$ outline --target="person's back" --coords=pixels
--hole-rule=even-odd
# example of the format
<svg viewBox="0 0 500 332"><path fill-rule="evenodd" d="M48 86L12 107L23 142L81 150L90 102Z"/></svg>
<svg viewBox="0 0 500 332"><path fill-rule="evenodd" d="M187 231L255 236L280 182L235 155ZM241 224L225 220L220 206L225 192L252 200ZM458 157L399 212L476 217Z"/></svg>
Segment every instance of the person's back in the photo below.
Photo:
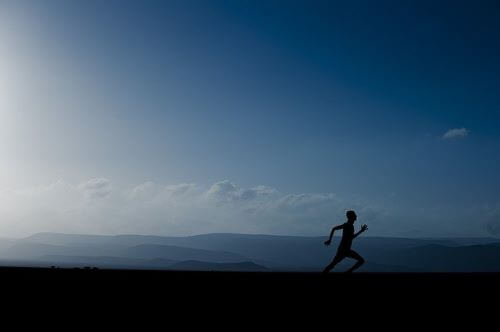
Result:
<svg viewBox="0 0 500 332"><path fill-rule="evenodd" d="M338 248L344 250L349 250L351 249L354 233L354 227L352 223L348 222L347 222L342 225L342 236L341 241Z"/></svg>

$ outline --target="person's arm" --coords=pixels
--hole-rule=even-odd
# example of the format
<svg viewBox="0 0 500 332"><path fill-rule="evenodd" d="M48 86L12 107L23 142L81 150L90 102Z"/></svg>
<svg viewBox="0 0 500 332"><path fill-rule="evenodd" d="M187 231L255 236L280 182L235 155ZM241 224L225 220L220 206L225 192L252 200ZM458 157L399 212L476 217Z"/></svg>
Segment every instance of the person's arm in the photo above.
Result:
<svg viewBox="0 0 500 332"><path fill-rule="evenodd" d="M353 235L353 239L355 238L368 229L367 225L363 225L361 228L361 230Z"/></svg>
<svg viewBox="0 0 500 332"><path fill-rule="evenodd" d="M335 231L338 230L342 229L343 227L343 225L339 225L332 228L332 229L328 240L323 243L327 246L329 246L331 243L331 241Z"/></svg>

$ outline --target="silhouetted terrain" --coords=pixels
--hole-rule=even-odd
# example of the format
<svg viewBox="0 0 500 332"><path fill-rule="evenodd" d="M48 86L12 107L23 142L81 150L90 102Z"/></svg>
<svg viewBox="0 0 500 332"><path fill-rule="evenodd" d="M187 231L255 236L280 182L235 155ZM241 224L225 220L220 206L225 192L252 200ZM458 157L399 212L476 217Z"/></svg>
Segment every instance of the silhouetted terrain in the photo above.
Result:
<svg viewBox="0 0 500 332"><path fill-rule="evenodd" d="M73 269L51 268L0 268L0 280L5 285L10 285L9 291L35 291L50 294L67 292L73 297L78 294L83 301L85 294L93 294L99 298L111 297L114 302L121 298L128 304L131 296L162 299L175 305L185 301L189 308L202 302L209 307L215 305L218 300L225 300L226 305L233 303L262 306L286 300L292 306L307 307L325 301L330 309L347 303L368 305L377 304L388 297L414 303L421 299L435 303L457 299L459 304L464 300L465 296L479 298L486 294L491 297L498 295L498 287L499 273L363 273L348 274L334 273L325 276L318 273L276 272L244 272L121 270L82 268ZM185 269L195 268L201 270L213 267L200 262L179 263ZM255 268L252 264L244 263L244 269ZM253 305L251 300L258 300Z"/></svg>
<svg viewBox="0 0 500 332"><path fill-rule="evenodd" d="M51 233L39 233L24 239L0 239L0 254L1 264L13 266L58 266L71 267L92 266L103 268L194 270L248 271L320 271L332 258L339 240L336 236L331 247L325 247L323 243L326 237L305 237L237 234L209 234L185 237L170 237L131 235L103 236L87 235L74 235ZM434 238L420 239L373 237L361 237L355 240L353 248L364 256L367 262L359 272L500 272L500 240L493 238ZM343 271L353 262L346 260L337 267L336 271Z"/></svg>
<svg viewBox="0 0 500 332"><path fill-rule="evenodd" d="M196 261L185 261L177 263L171 265L169 269L176 270L187 271L191 270L198 271L245 271L252 272L265 271L268 269L264 267L251 262L227 263L211 263Z"/></svg>

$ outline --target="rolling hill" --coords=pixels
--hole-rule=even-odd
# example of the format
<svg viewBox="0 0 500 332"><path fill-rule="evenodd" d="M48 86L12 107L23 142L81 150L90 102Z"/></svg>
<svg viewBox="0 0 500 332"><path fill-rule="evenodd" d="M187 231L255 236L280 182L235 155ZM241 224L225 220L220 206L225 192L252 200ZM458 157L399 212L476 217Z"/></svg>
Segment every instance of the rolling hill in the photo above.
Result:
<svg viewBox="0 0 500 332"><path fill-rule="evenodd" d="M119 235L113 236L46 233L39 233L27 238L5 242L0 248L0 259L20 260L41 262L47 261L78 265L83 264L109 267L178 269L183 267L187 269L223 270L231 266L236 269L249 263L273 271L319 271L332 259L340 239L336 236L331 247L324 247L324 237L283 236L239 234L208 234L184 237L170 237L139 235ZM418 238L360 237L354 242L353 249L359 252L367 262L359 271L382 272L469 271L500 271L500 240L493 238ZM345 270L353 261L346 260L338 266L337 271Z"/></svg>

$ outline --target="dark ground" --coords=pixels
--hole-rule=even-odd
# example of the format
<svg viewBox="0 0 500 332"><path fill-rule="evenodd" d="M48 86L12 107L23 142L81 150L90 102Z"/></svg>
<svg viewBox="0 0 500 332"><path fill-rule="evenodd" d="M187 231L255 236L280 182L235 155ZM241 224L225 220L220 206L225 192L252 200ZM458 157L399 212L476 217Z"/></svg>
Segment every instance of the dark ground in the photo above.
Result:
<svg viewBox="0 0 500 332"><path fill-rule="evenodd" d="M495 309L497 305L489 306L490 301L498 302L500 293L500 273L356 273L352 274L334 273L325 276L318 273L262 273L224 272L190 272L82 269L0 268L0 282L2 286L4 304L16 298L23 303L36 304L35 308L57 313L62 309L82 313L88 320L104 313L109 319L111 311L118 311L120 323L127 318L124 312L146 311L153 317L164 319L167 323L180 319L177 313L198 319L202 314L210 318L239 317L254 323L264 317L284 319L287 324L300 317L313 314L313 321L343 320L347 317L365 319L369 316L375 320L385 317L391 321L396 317L408 316L418 320L442 315L444 311L451 311L455 320L465 313L470 319L475 311L487 317L489 309Z"/></svg>
<svg viewBox="0 0 500 332"><path fill-rule="evenodd" d="M416 298L430 295L434 296L443 295L479 296L485 292L493 296L500 296L500 273L354 273L350 274L333 272L327 275L316 273L256 272L217 272L126 270L116 270L85 268L81 269L5 267L0 269L0 280L2 284L26 290L50 290L57 293L66 289L77 292L81 291L98 296L101 290L111 293L120 293L124 292L146 294L153 293L159 295L164 294L181 297L190 294L236 298L244 296L270 298L274 296L287 297L303 296L313 298L319 298L331 295L338 297L346 295L350 297L363 295L399 297L411 296Z"/></svg>

